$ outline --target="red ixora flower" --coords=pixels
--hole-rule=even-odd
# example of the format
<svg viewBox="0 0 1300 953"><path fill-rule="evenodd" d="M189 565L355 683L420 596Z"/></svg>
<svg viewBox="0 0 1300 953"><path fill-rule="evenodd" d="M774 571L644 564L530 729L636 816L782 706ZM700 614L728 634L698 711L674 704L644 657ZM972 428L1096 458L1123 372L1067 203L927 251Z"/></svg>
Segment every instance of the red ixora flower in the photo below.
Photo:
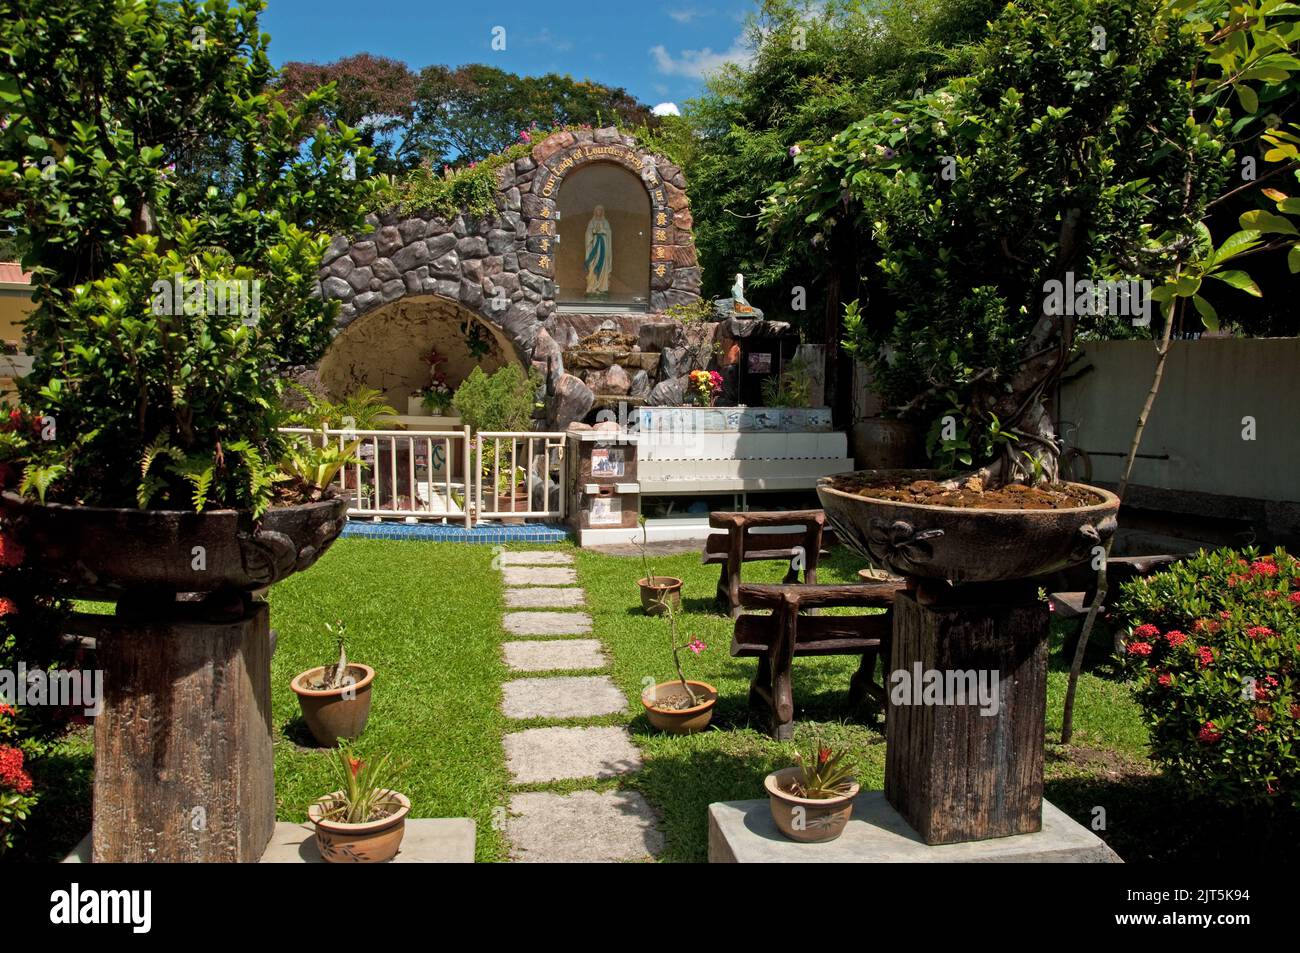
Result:
<svg viewBox="0 0 1300 953"><path fill-rule="evenodd" d="M1272 577L1278 574L1278 568L1272 561L1270 556L1250 564L1251 575Z"/></svg>
<svg viewBox="0 0 1300 953"><path fill-rule="evenodd" d="M17 716L16 709L12 706L4 703L0 703L0 715L11 717Z"/></svg>
<svg viewBox="0 0 1300 953"><path fill-rule="evenodd" d="M1202 667L1209 667L1213 662L1215 658L1213 650L1207 647L1200 647L1197 652L1199 661Z"/></svg>
<svg viewBox="0 0 1300 953"><path fill-rule="evenodd" d="M1183 632L1176 630L1172 630L1164 636L1171 647L1176 647L1186 642L1188 638Z"/></svg>
<svg viewBox="0 0 1300 953"><path fill-rule="evenodd" d="M1127 647L1127 651L1129 655L1146 657L1152 653L1152 647L1150 643L1139 641L1134 642L1130 642Z"/></svg>
<svg viewBox="0 0 1300 953"><path fill-rule="evenodd" d="M1231 619L1231 613L1226 610L1221 610L1219 613L1220 618L1226 620Z"/></svg>
<svg viewBox="0 0 1300 953"><path fill-rule="evenodd" d="M1288 598L1291 603L1295 605L1300 606L1300 591L1294 591L1289 594Z"/></svg>
<svg viewBox="0 0 1300 953"><path fill-rule="evenodd" d="M12 568L21 564L25 556L25 550L20 542L6 535L0 534L0 568Z"/></svg>
<svg viewBox="0 0 1300 953"><path fill-rule="evenodd" d="M10 746L0 746L0 787L7 787L23 794L30 792L32 788L32 780L23 769L23 753L20 749Z"/></svg>
<svg viewBox="0 0 1300 953"><path fill-rule="evenodd" d="M1140 625L1134 629L1133 633L1134 637L1140 640L1145 640L1157 637L1159 634L1159 628L1153 624L1148 623Z"/></svg>
<svg viewBox="0 0 1300 953"><path fill-rule="evenodd" d="M1218 741L1222 738L1222 733L1217 730L1214 721L1207 721L1202 727L1198 733L1198 740L1204 743L1214 743Z"/></svg>
<svg viewBox="0 0 1300 953"><path fill-rule="evenodd" d="M1169 687L1172 683L1172 678L1170 674L1165 673L1158 676L1157 681L1161 686Z"/></svg>
<svg viewBox="0 0 1300 953"><path fill-rule="evenodd" d="M1247 629L1247 634L1253 639L1262 639L1274 636L1276 633L1270 628L1266 626L1253 626Z"/></svg>
<svg viewBox="0 0 1300 953"><path fill-rule="evenodd" d="M17 608L14 602L8 598L0 598L0 617L4 617L13 614L17 613Z"/></svg>

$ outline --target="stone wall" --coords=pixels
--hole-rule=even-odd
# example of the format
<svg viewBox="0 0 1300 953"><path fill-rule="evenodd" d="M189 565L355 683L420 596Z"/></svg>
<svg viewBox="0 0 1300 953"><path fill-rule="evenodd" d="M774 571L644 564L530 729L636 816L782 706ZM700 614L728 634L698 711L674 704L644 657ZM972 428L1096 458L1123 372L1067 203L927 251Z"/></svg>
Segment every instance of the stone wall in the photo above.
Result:
<svg viewBox="0 0 1300 953"><path fill-rule="evenodd" d="M461 213L450 220L392 213L369 217L370 230L356 237L338 236L327 249L320 272L322 295L342 302L338 324L339 333L367 315L410 297L435 295L458 303L498 329L522 363L536 363L547 375L551 426L564 426L591 396L584 383L565 372L561 347L557 340L554 270L555 200L568 172L593 162L614 162L636 173L646 187L651 207L650 314L629 316L633 321L663 322L654 314L672 305L698 302L701 276L694 246L693 225L683 172L663 157L639 148L633 138L607 128L591 131L558 132L537 143L530 153L498 171L497 213L482 218Z"/></svg>

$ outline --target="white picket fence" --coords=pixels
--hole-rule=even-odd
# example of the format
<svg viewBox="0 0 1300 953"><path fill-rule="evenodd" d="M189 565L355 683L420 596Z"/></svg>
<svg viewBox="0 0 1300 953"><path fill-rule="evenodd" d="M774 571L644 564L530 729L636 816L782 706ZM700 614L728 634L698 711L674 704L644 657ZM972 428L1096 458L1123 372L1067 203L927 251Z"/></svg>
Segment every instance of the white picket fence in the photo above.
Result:
<svg viewBox="0 0 1300 953"><path fill-rule="evenodd" d="M521 519L562 520L565 514L566 465L563 432L481 432L476 436L466 427L448 431L282 428L281 432L322 446L322 441L336 441L341 448L359 440L357 459L340 470L334 487L349 500L349 516L379 518L400 518L462 524L468 529L481 520Z"/></svg>

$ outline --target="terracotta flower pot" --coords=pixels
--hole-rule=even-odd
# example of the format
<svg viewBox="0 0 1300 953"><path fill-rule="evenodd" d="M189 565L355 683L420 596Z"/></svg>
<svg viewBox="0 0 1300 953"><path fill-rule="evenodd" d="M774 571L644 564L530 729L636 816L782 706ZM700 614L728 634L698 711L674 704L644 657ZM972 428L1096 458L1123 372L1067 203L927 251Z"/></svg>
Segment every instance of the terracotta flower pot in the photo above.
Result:
<svg viewBox="0 0 1300 953"><path fill-rule="evenodd" d="M397 854L404 835L405 819L410 810L409 798L397 792L388 792L401 805L395 812L379 820L353 824L323 818L324 808L342 797L343 791L336 791L320 799L308 809L309 818L315 826L317 843L322 857L328 863L382 863L390 860Z"/></svg>
<svg viewBox="0 0 1300 953"><path fill-rule="evenodd" d="M654 576L648 579L644 578L638 580L643 608L647 615L661 615L664 611L663 602L668 601L672 606L674 611L680 610L681 602L681 589L684 582L678 577Z"/></svg>
<svg viewBox="0 0 1300 953"><path fill-rule="evenodd" d="M682 694L681 683L676 680L660 683L642 694L641 701L646 710L647 717L652 725L662 731L678 734L688 734L704 730L709 725L717 698L717 690L707 683L691 680L686 680L697 696L703 698L700 704L690 708L678 709L659 707L654 703L656 699L671 698Z"/></svg>
<svg viewBox="0 0 1300 953"><path fill-rule="evenodd" d="M372 685L375 675L374 669L366 665L349 662L348 666L349 674L356 680L353 684L334 689L314 689L307 687L324 673L326 666L320 666L300 673L291 683L291 688L298 697L302 714L313 736L319 744L325 747L334 747L340 738L352 739L361 735L365 728L371 707Z"/></svg>
<svg viewBox="0 0 1300 953"><path fill-rule="evenodd" d="M791 767L768 774L763 782L768 794L773 819L782 834L795 841L813 843L831 841L840 836L852 814L853 801L861 789L855 781L847 795L821 799L805 798L790 793L789 787L800 774L800 768Z"/></svg>

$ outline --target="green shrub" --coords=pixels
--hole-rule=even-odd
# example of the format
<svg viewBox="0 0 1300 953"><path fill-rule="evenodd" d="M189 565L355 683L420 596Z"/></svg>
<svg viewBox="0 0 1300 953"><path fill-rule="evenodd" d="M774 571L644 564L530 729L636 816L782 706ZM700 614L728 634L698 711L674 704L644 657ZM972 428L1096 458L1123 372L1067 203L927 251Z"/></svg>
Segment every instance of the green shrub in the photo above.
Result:
<svg viewBox="0 0 1300 953"><path fill-rule="evenodd" d="M474 431L521 431L531 429L532 415L536 401L536 395L542 383L540 375L533 369L526 374L521 366L510 362L489 376L478 365L456 390L452 403L457 412Z"/></svg>
<svg viewBox="0 0 1300 953"><path fill-rule="evenodd" d="M1235 805L1280 801L1300 808L1300 748L1296 744L1300 699L1300 561L1281 549L1264 557L1250 549L1201 552L1163 572L1125 584L1120 609L1131 626L1124 651L1150 731L1152 756L1194 791Z"/></svg>
<svg viewBox="0 0 1300 953"><path fill-rule="evenodd" d="M17 737L16 711L12 706L0 702L0 856L13 846L16 832L29 815L38 800L32 781L24 766L24 753L20 747L7 743Z"/></svg>

